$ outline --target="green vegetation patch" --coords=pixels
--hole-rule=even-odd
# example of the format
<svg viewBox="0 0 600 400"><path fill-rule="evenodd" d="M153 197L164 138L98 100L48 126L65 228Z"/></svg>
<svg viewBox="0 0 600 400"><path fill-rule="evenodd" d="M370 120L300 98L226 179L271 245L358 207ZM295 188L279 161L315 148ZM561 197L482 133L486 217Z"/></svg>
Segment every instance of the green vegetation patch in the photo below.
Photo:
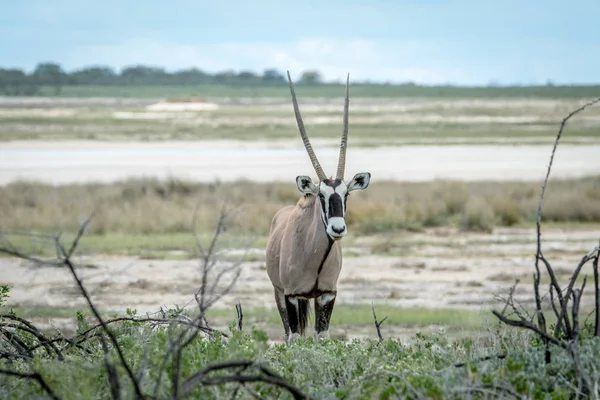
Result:
<svg viewBox="0 0 600 400"><path fill-rule="evenodd" d="M353 97L407 97L420 98L424 97L437 98L521 98L525 97L542 98L584 98L596 96L600 89L597 85L579 86L575 85L561 86L548 86L478 87L408 85L363 84L353 82L351 90ZM289 97L289 90L285 81L277 85L211 84L183 85L113 85L108 86L92 85L76 85L64 86L58 96L66 97L107 97L152 98L169 96L174 97L200 96L211 97ZM344 87L338 84L302 85L297 84L296 91L298 96L309 97L340 97L343 93ZM40 87L40 95L56 95L54 88Z"/></svg>
<svg viewBox="0 0 600 400"><path fill-rule="evenodd" d="M409 345L391 337L380 341L372 339L346 341L325 339L316 344L312 338L301 339L292 344L269 344L265 332L255 328L239 332L233 329L227 341L218 334L212 340L200 334L190 339L185 348L174 356L172 352L173 341L183 328L150 328L144 323L124 322L111 327L125 360L138 379L140 391L155 398L171 397L176 383L179 398L193 399L252 398L257 395L262 398L287 399L291 395L283 389L264 382L249 382L241 389L237 383L191 384L189 379L201 369L214 364L252 361L244 368L232 368L209 374L213 378L228 376L255 376L261 373L251 365L253 361L267 368L305 396L316 399L329 398L358 399L387 398L409 398L460 399L471 393L475 398L506 397L506 393L535 399L572 397L578 388L574 366L564 351L553 348L551 364L544 365L544 348L535 340L509 329L498 327L487 338L449 340L443 330L432 334L417 333ZM135 398L135 392L113 345L105 338L109 352L105 356L99 335L63 352L64 360L60 361L52 352L38 351L33 360L0 361L0 368L26 373L35 370L58 398L65 399L85 399L108 398L114 386L123 398ZM0 374L0 390L16 398L37 398L43 393L37 381ZM579 373L591 374L600 354L600 342L586 334L581 340L581 363ZM90 325L90 319L79 316L80 332Z"/></svg>

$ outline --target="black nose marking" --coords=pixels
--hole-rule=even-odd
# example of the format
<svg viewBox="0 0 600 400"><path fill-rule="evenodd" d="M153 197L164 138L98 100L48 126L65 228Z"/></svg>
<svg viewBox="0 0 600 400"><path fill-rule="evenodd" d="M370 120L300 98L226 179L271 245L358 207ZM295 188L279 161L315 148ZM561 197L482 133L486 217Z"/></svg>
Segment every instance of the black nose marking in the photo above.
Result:
<svg viewBox="0 0 600 400"><path fill-rule="evenodd" d="M343 205L342 200L339 194L337 193L333 193L329 198L329 213L328 217L330 218L335 217L343 217Z"/></svg>
<svg viewBox="0 0 600 400"><path fill-rule="evenodd" d="M334 226L332 226L332 230L336 233L342 233L344 232L346 228L345 227L339 228L338 228Z"/></svg>

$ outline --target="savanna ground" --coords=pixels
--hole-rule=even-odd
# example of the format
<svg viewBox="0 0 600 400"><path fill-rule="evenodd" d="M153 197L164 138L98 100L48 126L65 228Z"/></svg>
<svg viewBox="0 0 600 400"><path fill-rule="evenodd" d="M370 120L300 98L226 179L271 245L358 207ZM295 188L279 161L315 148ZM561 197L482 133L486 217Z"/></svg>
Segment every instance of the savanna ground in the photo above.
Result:
<svg viewBox="0 0 600 400"><path fill-rule="evenodd" d="M225 331L236 318L234 305L239 300L244 308L244 330L225 343L203 339L195 340L179 365L182 376L211 362L241 358L266 359L275 370L315 398L424 397L458 397L474 392L485 398L499 393L507 397L551 395L557 399L574 392L572 365L566 356L557 355L549 368L543 366L543 349L536 339L498 324L490 309L500 309L515 278L521 281L511 295L529 311L535 308L532 273L536 250L535 220L543 175L535 182L488 182L436 181L419 183L373 180L367 191L352 196L348 203L349 236L344 239L345 258L331 330L332 340L316 346L310 340L290 347L278 344L283 333L264 266L264 249L271 217L278 208L299 198L292 177L288 183L225 182L197 183L175 178L164 180L134 177L119 182L49 185L43 182L18 181L0 187L0 244L10 243L23 252L41 258L54 257L57 249L47 235L61 231L67 244L83 220L94 210L94 216L73 257L93 301L105 316L135 311L138 315L180 307L195 308L194 294L201 283L198 249L193 230L204 244L210 242L224 199L239 211L218 240L222 265L240 260L241 275L235 287L205 313L211 327ZM0 140L60 140L77 139L110 141L141 140L275 140L297 137L288 99L211 98L184 102L144 99L3 99L0 106ZM512 145L526 143L550 147L561 118L584 101L575 99L416 99L358 98L351 100L351 147L452 143ZM600 175L568 179L551 179L543 208L543 246L561 284L566 284L581 257L597 245L600 234ZM0 284L12 287L4 306L49 332L55 327L66 335L77 335L92 317L68 269L5 257L0 259ZM98 347L90 349L100 357L88 364L90 375L39 357L34 364L64 398L110 396L102 387L112 387ZM148 361L147 347L164 355L170 339L167 330L151 333L141 324L116 328L125 344L128 360L137 365L148 386L156 380L159 359ZM324 98L307 100L299 99L311 137L336 141L340 134L341 100ZM584 145L599 142L600 108L594 106L571 121L561 141ZM36 394L36 385L0 377L0 383L16 398ZM599 342L586 339L583 364L594 380L599 377L594 361L600 351ZM587 290L581 300L582 325L590 327L588 316L594 308L593 290ZM453 364L500 352L507 357L456 369ZM379 318L388 317L381 327L384 343L364 338L377 338L370 302L374 303ZM233 389L226 386L202 392L206 396L231 396ZM286 395L260 384L256 389L263 398ZM167 397L176 382L166 379L157 396ZM70 361L82 361L86 356L76 353ZM134 396L128 387L121 388L124 396ZM549 278L542 277L542 288L548 288Z"/></svg>
<svg viewBox="0 0 600 400"><path fill-rule="evenodd" d="M288 97L247 98L214 97L185 99L65 98L16 98L0 97L0 140L32 140L76 139L113 141L148 140L241 140L245 141L266 140L297 140L296 124ZM393 98L352 97L350 118L352 147L424 144L481 144L552 143L553 137L549 134L565 114L583 102L578 98ZM298 95L301 109L312 139L337 141L340 134L342 98L303 98L299 90ZM598 143L598 131L600 124L600 110L592 108L573 120L564 139L566 143Z"/></svg>

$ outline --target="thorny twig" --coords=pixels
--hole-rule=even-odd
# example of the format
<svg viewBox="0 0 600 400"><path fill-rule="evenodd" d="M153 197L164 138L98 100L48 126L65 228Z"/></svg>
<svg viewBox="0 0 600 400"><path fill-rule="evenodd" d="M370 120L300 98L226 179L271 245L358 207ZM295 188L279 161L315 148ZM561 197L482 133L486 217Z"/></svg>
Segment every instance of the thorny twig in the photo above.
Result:
<svg viewBox="0 0 600 400"><path fill-rule="evenodd" d="M385 317L380 321L377 320L374 304L375 303L371 302L372 307L372 311L374 322L374 323L379 340L379 341L383 341L383 338L380 327L383 322L389 317Z"/></svg>

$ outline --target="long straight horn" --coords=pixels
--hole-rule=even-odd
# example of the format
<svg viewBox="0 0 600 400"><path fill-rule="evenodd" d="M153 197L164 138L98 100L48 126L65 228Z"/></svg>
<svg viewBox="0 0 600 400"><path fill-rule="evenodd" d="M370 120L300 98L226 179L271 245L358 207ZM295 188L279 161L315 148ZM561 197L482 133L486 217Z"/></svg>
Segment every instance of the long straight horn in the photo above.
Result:
<svg viewBox="0 0 600 400"><path fill-rule="evenodd" d="M349 111L349 75L348 73L347 78L345 94L344 110L343 119L343 129L340 147L339 159L337 171L337 179L343 180L344 176L347 144L348 133Z"/></svg>
<svg viewBox="0 0 600 400"><path fill-rule="evenodd" d="M292 81L290 75L289 71L287 71L288 78L292 99L295 114L298 127L305 147L308 154L319 179L320 180L326 179L326 175L321 167L319 162L309 140L302 118L298 105Z"/></svg>

